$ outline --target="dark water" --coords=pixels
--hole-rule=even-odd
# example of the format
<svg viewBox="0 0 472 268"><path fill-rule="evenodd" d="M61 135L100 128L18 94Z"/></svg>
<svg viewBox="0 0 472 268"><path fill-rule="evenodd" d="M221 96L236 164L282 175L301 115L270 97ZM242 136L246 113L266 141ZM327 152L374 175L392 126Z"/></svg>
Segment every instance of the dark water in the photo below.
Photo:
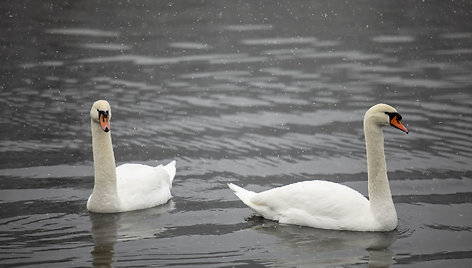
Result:
<svg viewBox="0 0 472 268"><path fill-rule="evenodd" d="M0 32L0 99L0 266L11 267L132 267L151 266L174 267L366 267L470 267L472 260L472 30L472 2L468 1L171 1L1 1ZM400 111L411 134L405 135L394 129L385 129L387 166L399 219L398 230L388 233L362 233L327 231L295 226L284 226L255 217L226 187L226 183L233 182L257 191L308 179L325 179L345 184L366 194L366 170L362 123L363 114L370 106L380 102L390 103ZM113 109L112 133L117 162L161 163L176 159L178 166L171 203L157 208L113 215L90 215L84 206L93 186L92 155L89 110L94 100L101 98L109 100Z"/></svg>

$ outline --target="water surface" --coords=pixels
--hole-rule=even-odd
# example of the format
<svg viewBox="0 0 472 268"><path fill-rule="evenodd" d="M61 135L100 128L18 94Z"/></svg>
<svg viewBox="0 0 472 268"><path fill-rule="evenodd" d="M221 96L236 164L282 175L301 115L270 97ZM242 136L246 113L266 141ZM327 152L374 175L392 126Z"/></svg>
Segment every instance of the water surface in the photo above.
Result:
<svg viewBox="0 0 472 268"><path fill-rule="evenodd" d="M471 20L472 5L466 1L354 1L243 2L209 1L79 1L4 1L0 6L1 47L0 86L0 212L0 265L8 267L140 267L144 266L181 267L396 267L469 267L472 260L472 141L470 137L472 130L472 31L466 22ZM363 193L368 192L362 122L364 111L380 101L398 108L410 133L406 135L392 128L385 129L385 148L391 188L399 219L398 230L386 233L364 233L329 231L303 227L281 225L255 217L225 185L230 182L258 191L309 179L325 179L347 185ZM85 205L93 187L93 169L89 111L94 100L106 98L113 108L112 133L117 163L138 162L152 165L177 160L177 173L172 190L174 197L168 204L147 210L110 215L88 214Z"/></svg>

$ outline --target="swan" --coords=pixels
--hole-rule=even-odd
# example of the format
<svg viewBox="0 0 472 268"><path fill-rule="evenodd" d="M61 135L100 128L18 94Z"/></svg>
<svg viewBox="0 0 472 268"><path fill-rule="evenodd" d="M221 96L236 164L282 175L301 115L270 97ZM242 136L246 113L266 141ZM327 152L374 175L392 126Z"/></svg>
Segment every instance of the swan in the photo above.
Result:
<svg viewBox="0 0 472 268"><path fill-rule="evenodd" d="M318 180L299 182L257 193L244 189L229 182L228 186L242 202L264 218L277 221L281 223L298 225L324 229L358 231L391 231L397 227L397 216L388 181L384 151L384 141L382 127L389 125L408 133L407 129L401 123L402 118L396 109L386 104L379 104L372 106L364 115L364 130L367 156L368 178L368 199L358 192L344 185L328 181Z"/></svg>
<svg viewBox="0 0 472 268"><path fill-rule="evenodd" d="M94 167L94 188L87 202L87 208L90 212L105 213L113 213L129 211L149 208L166 203L172 196L170 191L172 186L172 182L176 173L175 160L165 166L159 165L155 167L139 164L123 164L116 168L110 130L111 108L109 103L104 100L97 100L93 105L90 111Z"/></svg>

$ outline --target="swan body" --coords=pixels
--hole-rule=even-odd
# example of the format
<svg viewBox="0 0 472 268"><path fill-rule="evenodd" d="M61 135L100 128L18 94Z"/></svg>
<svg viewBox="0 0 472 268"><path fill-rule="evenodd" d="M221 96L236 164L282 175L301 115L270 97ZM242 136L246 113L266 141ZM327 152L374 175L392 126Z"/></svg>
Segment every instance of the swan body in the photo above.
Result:
<svg viewBox="0 0 472 268"><path fill-rule="evenodd" d="M358 192L346 186L332 182L317 180L300 182L272 189L259 193L252 192L233 184L228 185L243 203L265 218L283 223L326 229L358 231L390 231L396 229L398 221L388 182L384 152L382 127L389 125L408 133L407 129L400 123L401 115L391 106L384 104L377 104L367 111L364 118L364 129L367 155L369 200Z"/></svg>
<svg viewBox="0 0 472 268"><path fill-rule="evenodd" d="M111 111L109 103L103 99L94 103L90 112L94 163L94 187L87 203L87 209L92 212L103 213L112 213L136 210L154 207L165 203L172 197L171 192L172 182L176 173L175 160L166 165L159 165L155 167L139 164L124 164L116 168L112 144L109 120L111 119Z"/></svg>

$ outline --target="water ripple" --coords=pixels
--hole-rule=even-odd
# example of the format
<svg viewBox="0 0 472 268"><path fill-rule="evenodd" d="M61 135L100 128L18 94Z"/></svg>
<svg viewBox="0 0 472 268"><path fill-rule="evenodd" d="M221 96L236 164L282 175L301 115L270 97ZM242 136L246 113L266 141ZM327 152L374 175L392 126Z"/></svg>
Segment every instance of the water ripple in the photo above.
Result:
<svg viewBox="0 0 472 268"><path fill-rule="evenodd" d="M115 37L119 35L119 32L113 31L108 31L99 29L83 28L50 28L52 29L48 29L44 32L51 34L66 35L81 36L102 37Z"/></svg>
<svg viewBox="0 0 472 268"><path fill-rule="evenodd" d="M4 49L0 88L0 208L2 212L0 242L0 266L164 266L220 267L233 266L354 266L403 264L425 266L459 266L470 258L472 189L470 166L472 160L471 34L463 22L468 20L470 4L462 1L440 3L407 1L399 5L378 1L351 3L317 1L270 5L253 2L214 2L190 3L154 1L86 4L59 2L52 4L32 0L26 9L22 4L14 5L2 17ZM384 129L388 174L399 221L398 232L377 234L358 234L282 225L255 217L226 186L229 181L257 191L310 179L325 179L347 185L367 195L366 157L362 122L365 110L379 102L391 104L402 114L404 123L411 132L407 135L391 128ZM154 209L111 215L88 214L85 205L93 187L93 170L89 112L92 101L106 98L114 109L111 130L117 164L135 162L153 165L177 159L177 170L171 203ZM455 16L436 16L441 12Z"/></svg>
<svg viewBox="0 0 472 268"><path fill-rule="evenodd" d="M131 62L138 65L153 65L176 64L186 62L203 61L207 61L213 63L217 63L221 64L232 61L237 61L249 57L244 54L235 54L215 54L193 55L173 57L156 57L140 55L121 55L104 57L80 59L79 62L82 63L95 63L93 64L102 63L127 62Z"/></svg>

